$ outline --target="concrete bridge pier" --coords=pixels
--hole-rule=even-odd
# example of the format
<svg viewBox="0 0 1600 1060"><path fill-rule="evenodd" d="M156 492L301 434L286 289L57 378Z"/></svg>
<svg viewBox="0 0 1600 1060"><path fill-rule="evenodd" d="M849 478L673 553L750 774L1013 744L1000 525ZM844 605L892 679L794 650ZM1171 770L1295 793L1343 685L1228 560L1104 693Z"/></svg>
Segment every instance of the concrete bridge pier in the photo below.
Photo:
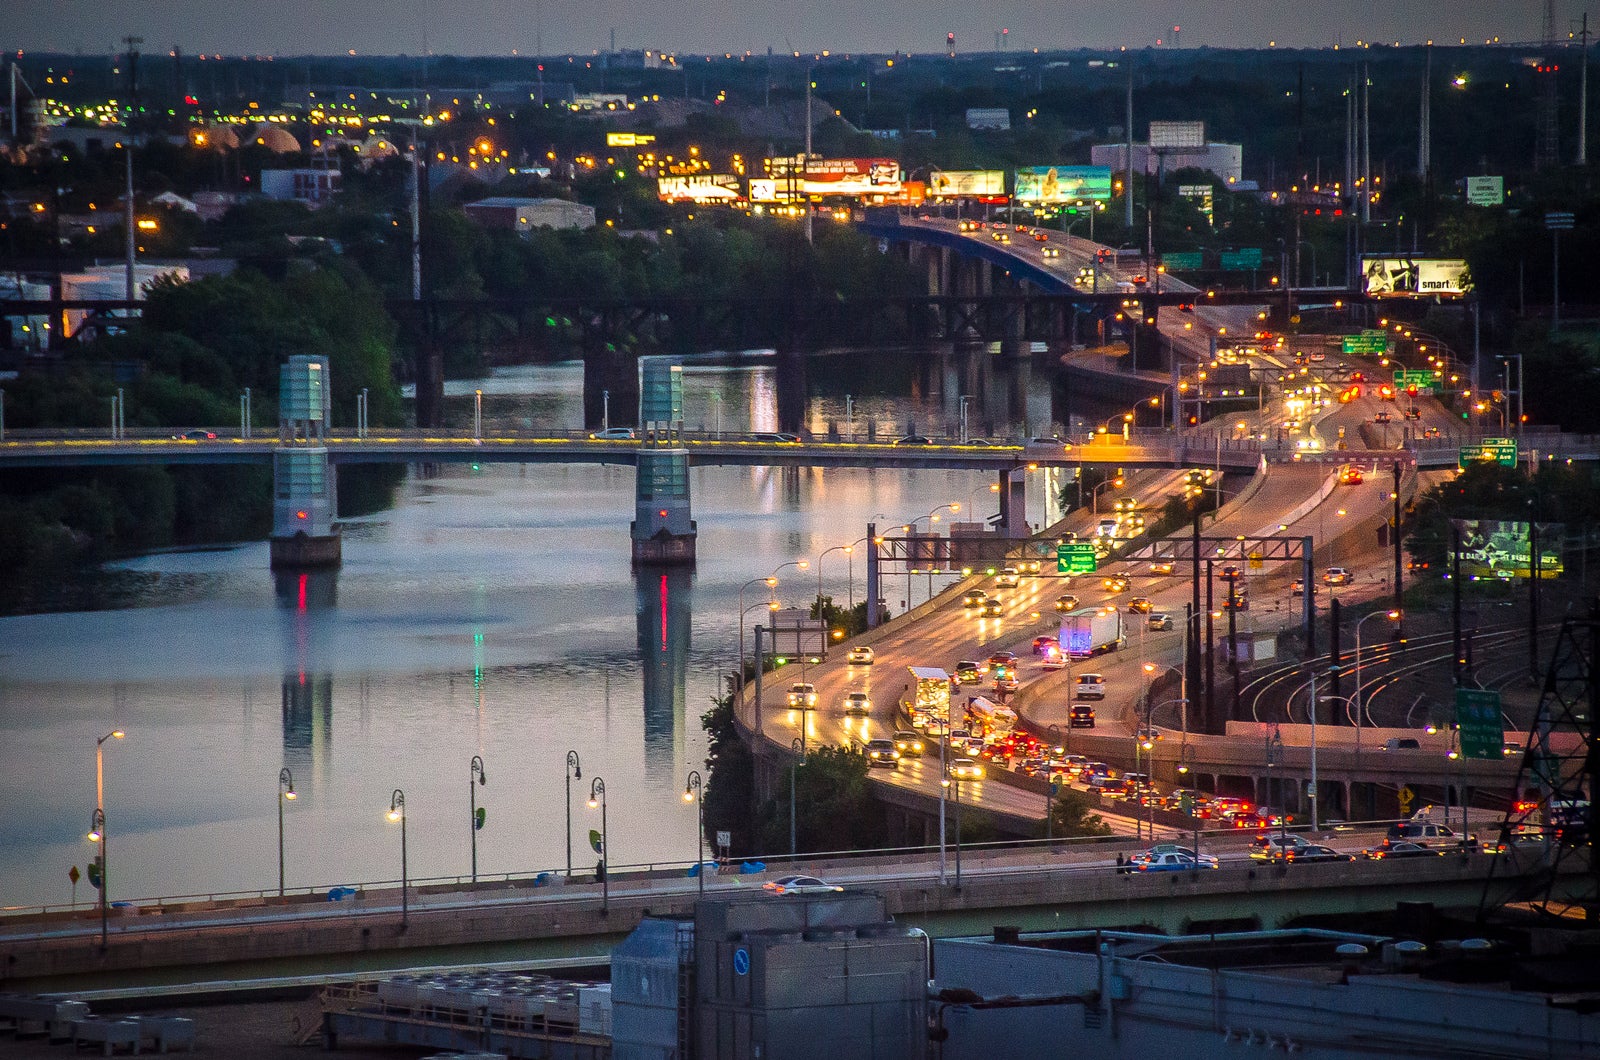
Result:
<svg viewBox="0 0 1600 1060"><path fill-rule="evenodd" d="M682 367L663 358L646 359L643 370L645 381L638 409L642 435L636 459L636 514L630 529L634 565L694 565L698 529L692 517L688 471L689 457L680 440L683 426Z"/></svg>
<svg viewBox="0 0 1600 1060"><path fill-rule="evenodd" d="M778 349L776 367L778 429L783 432L800 433L805 426L806 391L807 387L807 360L804 352L791 346L785 346Z"/></svg>
<svg viewBox="0 0 1600 1060"><path fill-rule="evenodd" d="M583 400L585 428L591 430L603 427L634 426L638 424L637 412L640 398L638 359L631 354L618 351L606 344L584 350L583 358L584 368Z"/></svg>
<svg viewBox="0 0 1600 1060"><path fill-rule="evenodd" d="M1011 538L1026 537L1031 533L1026 516L1026 469L1018 468L999 472L999 532L1002 536Z"/></svg>
<svg viewBox="0 0 1600 1060"><path fill-rule="evenodd" d="M331 386L326 357L294 356L280 369L280 447L273 452L274 480L273 526L270 538L270 564L273 569L337 567L342 559L341 538L334 524L337 494L335 472L323 440L331 406Z"/></svg>

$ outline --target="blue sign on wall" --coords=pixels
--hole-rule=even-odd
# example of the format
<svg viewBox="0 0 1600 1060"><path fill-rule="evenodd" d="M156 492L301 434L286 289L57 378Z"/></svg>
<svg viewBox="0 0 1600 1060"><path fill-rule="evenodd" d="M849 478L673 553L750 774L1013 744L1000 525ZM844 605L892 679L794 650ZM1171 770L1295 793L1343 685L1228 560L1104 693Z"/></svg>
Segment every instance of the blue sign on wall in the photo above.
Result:
<svg viewBox="0 0 1600 1060"><path fill-rule="evenodd" d="M733 959L733 966L737 975L742 976L747 975L750 969L750 957L747 949L741 947L735 951Z"/></svg>

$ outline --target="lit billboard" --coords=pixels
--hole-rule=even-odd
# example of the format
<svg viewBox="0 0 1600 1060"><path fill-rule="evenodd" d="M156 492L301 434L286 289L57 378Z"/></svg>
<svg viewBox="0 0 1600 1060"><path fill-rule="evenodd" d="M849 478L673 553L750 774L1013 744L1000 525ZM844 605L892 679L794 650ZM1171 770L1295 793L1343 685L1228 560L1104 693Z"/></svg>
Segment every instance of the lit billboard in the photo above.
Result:
<svg viewBox="0 0 1600 1060"><path fill-rule="evenodd" d="M939 197L974 196L1003 196L1005 192L1004 171L951 171L931 170L927 184L928 194Z"/></svg>
<svg viewBox="0 0 1600 1060"><path fill-rule="evenodd" d="M1528 522L1466 519L1452 519L1459 545L1459 561L1463 577L1530 578L1533 568L1533 541ZM1538 567L1541 580L1556 578L1565 572L1560 550L1564 526L1558 523L1538 523Z"/></svg>
<svg viewBox="0 0 1600 1060"><path fill-rule="evenodd" d="M729 174L697 174L684 176L670 176L658 178L658 197L665 202L728 203L741 199L739 177Z"/></svg>
<svg viewBox="0 0 1600 1060"><path fill-rule="evenodd" d="M1369 296L1396 297L1460 296L1469 289L1468 265L1464 260L1403 257L1380 257L1363 259L1363 291Z"/></svg>
<svg viewBox="0 0 1600 1060"><path fill-rule="evenodd" d="M1013 196L1017 201L1055 204L1089 200L1108 201L1111 197L1111 170L1107 167L1081 166L1022 167L1016 170Z"/></svg>
<svg viewBox="0 0 1600 1060"><path fill-rule="evenodd" d="M883 196L897 194L902 190L900 164L896 159L874 158L810 159L803 162L799 159L786 157L767 160L767 172L773 183L774 199L827 196Z"/></svg>

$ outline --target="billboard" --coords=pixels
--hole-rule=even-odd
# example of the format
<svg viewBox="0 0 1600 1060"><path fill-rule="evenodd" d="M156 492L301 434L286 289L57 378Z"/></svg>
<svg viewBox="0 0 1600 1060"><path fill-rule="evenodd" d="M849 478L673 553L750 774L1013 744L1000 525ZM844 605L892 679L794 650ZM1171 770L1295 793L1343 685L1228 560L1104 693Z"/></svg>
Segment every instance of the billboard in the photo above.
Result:
<svg viewBox="0 0 1600 1060"><path fill-rule="evenodd" d="M606 147L639 147L655 143L657 137L653 134L611 131L606 133Z"/></svg>
<svg viewBox="0 0 1600 1060"><path fill-rule="evenodd" d="M928 194L939 197L972 196L1001 196L1005 194L1005 181L1003 171L951 171L931 170L927 184Z"/></svg>
<svg viewBox="0 0 1600 1060"><path fill-rule="evenodd" d="M1206 146L1204 123L1197 121L1184 122L1154 121L1149 124L1149 147L1154 150L1180 150L1202 148Z"/></svg>
<svg viewBox="0 0 1600 1060"><path fill-rule="evenodd" d="M1392 297L1459 296L1469 289L1468 267L1464 260L1406 257L1377 257L1363 259L1363 291L1369 296Z"/></svg>
<svg viewBox="0 0 1600 1060"><path fill-rule="evenodd" d="M1009 110L1004 108L967 108L966 113L966 120L968 128L974 130L1007 130L1011 128Z"/></svg>
<svg viewBox="0 0 1600 1060"><path fill-rule="evenodd" d="M767 172L772 181L775 200L815 196L881 196L897 194L902 190L900 164L896 159L880 158L802 159L784 157L767 160ZM757 199L753 189L756 182L752 181L752 199Z"/></svg>
<svg viewBox="0 0 1600 1060"><path fill-rule="evenodd" d="M1470 176L1465 179L1465 196L1467 204L1482 206L1499 206L1505 202L1504 178L1500 176Z"/></svg>
<svg viewBox="0 0 1600 1060"><path fill-rule="evenodd" d="M739 178L731 174L697 174L685 176L670 176L658 178L658 198L667 202L728 203L741 199Z"/></svg>
<svg viewBox="0 0 1600 1060"><path fill-rule="evenodd" d="M1481 519L1452 519L1459 545L1459 561L1463 577L1529 578L1532 572L1530 523ZM1557 544L1562 539L1563 523L1538 523L1537 528L1539 555L1538 565L1540 579L1554 579L1565 570ZM1450 554L1452 563L1457 557Z"/></svg>
<svg viewBox="0 0 1600 1060"><path fill-rule="evenodd" d="M1013 196L1018 202L1063 203L1088 200L1109 201L1111 197L1111 170L1107 167L1083 166L1022 167L1016 170Z"/></svg>
<svg viewBox="0 0 1600 1060"><path fill-rule="evenodd" d="M1206 219L1208 223L1214 223L1214 189L1209 183L1199 185L1180 185L1178 189L1180 196L1191 201Z"/></svg>

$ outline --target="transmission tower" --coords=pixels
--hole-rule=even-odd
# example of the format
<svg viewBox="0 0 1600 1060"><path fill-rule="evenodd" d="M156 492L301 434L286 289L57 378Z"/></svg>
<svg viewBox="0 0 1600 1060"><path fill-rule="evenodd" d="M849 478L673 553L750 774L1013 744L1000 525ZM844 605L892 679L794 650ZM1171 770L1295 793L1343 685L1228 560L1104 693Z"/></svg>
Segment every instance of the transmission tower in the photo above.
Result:
<svg viewBox="0 0 1600 1060"><path fill-rule="evenodd" d="M1541 169L1557 165L1559 161L1558 105L1558 84L1559 64L1556 57L1560 43L1556 35L1555 0L1545 0L1541 38L1545 53L1535 66L1539 94L1536 118L1536 132L1535 167Z"/></svg>
<svg viewBox="0 0 1600 1060"><path fill-rule="evenodd" d="M1546 675L1540 702L1529 730L1514 787L1512 804L1501 824L1498 839L1505 856L1495 859L1480 907L1480 916L1494 908L1519 903L1549 917L1581 916L1587 920L1600 916L1600 863L1589 856L1596 825L1591 799L1594 774L1600 770L1600 605L1596 603L1587 617L1564 620ZM1523 881L1510 892L1490 900L1490 884L1502 865L1511 878Z"/></svg>

